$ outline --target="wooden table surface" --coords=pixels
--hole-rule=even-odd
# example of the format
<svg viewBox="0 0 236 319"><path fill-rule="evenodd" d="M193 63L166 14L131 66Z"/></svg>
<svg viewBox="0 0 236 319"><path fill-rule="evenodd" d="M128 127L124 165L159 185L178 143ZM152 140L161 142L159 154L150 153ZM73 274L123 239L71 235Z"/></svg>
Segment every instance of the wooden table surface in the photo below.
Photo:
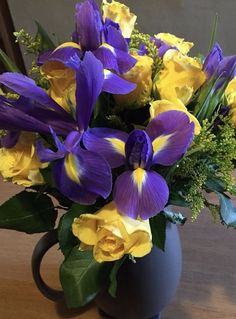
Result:
<svg viewBox="0 0 236 319"><path fill-rule="evenodd" d="M162 319L236 319L236 231L214 224L209 213L204 211L197 222L193 223L189 221L185 226L180 228L183 248L183 272L180 286L174 300L162 313ZM96 307L92 304L85 309L69 311L61 304L57 305L43 297L36 288L32 278L30 265L32 251L37 241L42 235L28 235L14 231L0 230L0 319L50 319L63 318L100 319ZM63 257L56 248L48 253L43 265L43 275L46 281L55 287L59 287L58 272L58 266ZM11 185L0 181L0 203L20 189Z"/></svg>

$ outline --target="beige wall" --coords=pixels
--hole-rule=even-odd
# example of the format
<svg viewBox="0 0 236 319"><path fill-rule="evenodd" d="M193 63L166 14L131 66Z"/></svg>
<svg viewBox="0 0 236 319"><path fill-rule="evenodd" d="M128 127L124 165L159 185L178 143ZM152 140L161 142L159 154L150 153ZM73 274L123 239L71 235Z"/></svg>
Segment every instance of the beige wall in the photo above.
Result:
<svg viewBox="0 0 236 319"><path fill-rule="evenodd" d="M219 16L218 40L221 44L226 54L231 54L236 53L236 21L235 17L236 7L236 0L124 0L123 2L131 7L134 12L138 15L139 28L145 32L154 33L163 32L170 32L187 39L195 43L195 48L192 53L202 52L206 54L209 42L212 22L216 12L218 12ZM60 41L69 39L74 23L74 15L73 11L76 0L8 0L15 23L17 29L23 27L31 32L35 31L34 20L39 21L51 34L55 32Z"/></svg>

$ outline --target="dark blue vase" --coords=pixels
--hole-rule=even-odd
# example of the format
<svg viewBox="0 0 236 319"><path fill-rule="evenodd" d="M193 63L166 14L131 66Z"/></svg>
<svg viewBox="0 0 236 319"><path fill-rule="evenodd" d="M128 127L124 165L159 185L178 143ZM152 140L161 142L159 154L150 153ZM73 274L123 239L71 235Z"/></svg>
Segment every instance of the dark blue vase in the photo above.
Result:
<svg viewBox="0 0 236 319"><path fill-rule="evenodd" d="M103 318L124 319L160 319L160 313L171 300L174 296L180 280L182 260L179 235L177 226L168 222L166 232L166 238L165 253L156 247L153 247L151 253L144 257L140 258L136 258L136 264L130 260L126 260L118 271L117 282L117 295L114 299L108 292L108 287L105 285L97 296L95 301ZM58 242L57 235L57 231L53 230L43 236L35 247L32 258L32 269L35 282L40 291L48 298L57 302L64 299L63 292L52 289L44 282L40 274L40 266L45 253Z"/></svg>
<svg viewBox="0 0 236 319"><path fill-rule="evenodd" d="M107 290L107 286L103 288L96 298L96 303L104 317L118 319L150 319L159 318L160 313L175 295L180 280L182 261L181 246L177 226L168 222L166 233L166 240L165 253L156 247L153 248L151 253L145 257L136 259L136 264L127 259L121 267L118 273L117 279L118 285L116 298L111 297Z"/></svg>

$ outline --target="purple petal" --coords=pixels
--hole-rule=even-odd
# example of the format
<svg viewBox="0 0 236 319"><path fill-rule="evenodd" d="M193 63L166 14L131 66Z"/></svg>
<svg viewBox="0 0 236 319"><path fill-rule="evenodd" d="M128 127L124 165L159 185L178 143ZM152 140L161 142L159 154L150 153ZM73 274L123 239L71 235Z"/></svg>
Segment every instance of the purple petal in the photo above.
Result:
<svg viewBox="0 0 236 319"><path fill-rule="evenodd" d="M102 46L97 49L98 50L93 51L93 53L97 59L101 61L102 63L104 68L113 70L119 73L119 68L115 54L112 52L112 48Z"/></svg>
<svg viewBox="0 0 236 319"><path fill-rule="evenodd" d="M96 49L100 46L103 28L102 18L97 6L94 1L87 0L80 4L78 3L76 6L76 16L75 14L76 22L76 37L79 41L80 44L83 51L92 51Z"/></svg>
<svg viewBox="0 0 236 319"><path fill-rule="evenodd" d="M236 74L236 68L235 70L236 62L236 55L234 56L230 56L224 57L222 61L220 63L217 70L217 74L220 76L225 78L226 79L230 78L231 80Z"/></svg>
<svg viewBox="0 0 236 319"><path fill-rule="evenodd" d="M100 128L94 128L90 129L83 134L83 142L85 147L89 150L97 153L104 157L109 164L113 168L118 167L125 164L125 143L127 139L128 135L124 132L112 129Z"/></svg>
<svg viewBox="0 0 236 319"><path fill-rule="evenodd" d="M163 177L155 172L150 171L146 171L140 168L136 169L138 170L125 172L118 177L115 183L114 194L114 200L119 211L124 214L130 217L135 219L139 217L143 219L147 219L157 214L164 208L167 203L169 195L169 191L166 182Z"/></svg>
<svg viewBox="0 0 236 319"><path fill-rule="evenodd" d="M168 111L160 114L151 121L147 126L146 131L150 137L152 141L154 155L153 156L153 164L159 164L168 166L173 165L176 161L182 157L191 143L193 139L194 135L194 123L190 123L189 118L185 113L177 111Z"/></svg>
<svg viewBox="0 0 236 319"><path fill-rule="evenodd" d="M54 50L50 50L40 53L37 59L37 65L40 66L46 62L49 58Z"/></svg>
<svg viewBox="0 0 236 319"><path fill-rule="evenodd" d="M18 140L21 132L19 131L8 131L6 136L2 137L0 140L0 144L1 146L6 148L10 148L14 147Z"/></svg>
<svg viewBox="0 0 236 319"><path fill-rule="evenodd" d="M107 70L106 69L105 76L105 77L102 90L108 93L115 94L127 94L134 90L137 86L135 83L132 83L123 79L117 75Z"/></svg>
<svg viewBox="0 0 236 319"><path fill-rule="evenodd" d="M107 18L106 17L104 29L105 37L105 42L115 48L121 50L125 52L128 52L128 44L126 40L123 36L119 26L119 24L118 24Z"/></svg>
<svg viewBox="0 0 236 319"><path fill-rule="evenodd" d="M57 111L58 113L67 114L65 110L63 109L51 98L48 95L42 88L38 87L34 81L30 78L21 74L17 73L13 73L7 72L0 75L0 83L1 83L6 86L13 91L20 95L35 101L41 104L51 108Z"/></svg>
<svg viewBox="0 0 236 319"><path fill-rule="evenodd" d="M220 63L223 59L222 49L218 43L216 43L206 58L204 62L203 69L207 74L210 77L212 77L215 73L216 75L216 71Z"/></svg>
<svg viewBox="0 0 236 319"><path fill-rule="evenodd" d="M76 115L78 124L81 131L86 130L89 124L90 118L98 96L101 92L104 80L104 72L102 64L91 52L86 52L84 59L81 63L80 67L76 74Z"/></svg>
<svg viewBox="0 0 236 319"><path fill-rule="evenodd" d="M40 121L33 117L12 106L11 106L10 102L8 103L0 99L0 126L2 129L18 131L24 130L25 131L29 131L43 133L47 133L51 130L49 130L49 126Z"/></svg>
<svg viewBox="0 0 236 319"><path fill-rule="evenodd" d="M125 146L125 150L127 162L130 168L133 169L137 167L150 168L152 160L153 154L152 148L152 144L150 139L146 132L141 130L134 130L134 131L130 133Z"/></svg>
<svg viewBox="0 0 236 319"><path fill-rule="evenodd" d="M97 59L99 59L102 63L105 69L109 69L114 71L119 74L123 74L129 71L135 64L137 60L127 53L127 52L116 49L110 46L104 45L105 46L100 46L98 49L93 52Z"/></svg>
<svg viewBox="0 0 236 319"><path fill-rule="evenodd" d="M64 144L68 152L71 152L79 147L80 142L82 137L82 134L80 132L76 131L72 131L67 137Z"/></svg>
<svg viewBox="0 0 236 319"><path fill-rule="evenodd" d="M81 183L88 191L95 193L102 196L103 198L107 198L110 194L112 187L112 178L110 166L108 164L101 156L94 152L89 151L80 149L76 153L76 161L75 161L77 169L79 172Z"/></svg>
<svg viewBox="0 0 236 319"><path fill-rule="evenodd" d="M37 149L37 154L39 158L42 163L53 161L64 158L66 151L65 149L61 148L56 152L54 152L50 149L45 147L42 141L40 140L38 140L36 145Z"/></svg>
<svg viewBox="0 0 236 319"><path fill-rule="evenodd" d="M89 151L78 149L76 154L69 153L63 161L56 162L54 178L57 186L63 194L69 198L82 204L91 204L95 202L96 198L100 195L107 199L111 191L112 185L111 171L107 162L97 154Z"/></svg>
<svg viewBox="0 0 236 319"><path fill-rule="evenodd" d="M151 37L150 40L154 42L158 49L158 53L159 57L163 58L164 54L169 50L172 49L176 49L177 51L177 48L166 43L161 40L154 37Z"/></svg>
<svg viewBox="0 0 236 319"><path fill-rule="evenodd" d="M70 199L75 202L78 202L82 204L89 205L93 204L96 202L97 194L88 191L82 186L70 179L67 174L65 168L64 164L64 160L58 160L54 165L53 170L53 174L55 183L57 187L61 192L63 194Z"/></svg>
<svg viewBox="0 0 236 319"><path fill-rule="evenodd" d="M64 64L65 65L67 64L68 60L73 59L77 56L79 61L82 54L82 52L78 48L71 46L68 45L68 46L56 49L50 53L48 53L40 57L39 61L43 64L47 62L54 61L60 62Z"/></svg>

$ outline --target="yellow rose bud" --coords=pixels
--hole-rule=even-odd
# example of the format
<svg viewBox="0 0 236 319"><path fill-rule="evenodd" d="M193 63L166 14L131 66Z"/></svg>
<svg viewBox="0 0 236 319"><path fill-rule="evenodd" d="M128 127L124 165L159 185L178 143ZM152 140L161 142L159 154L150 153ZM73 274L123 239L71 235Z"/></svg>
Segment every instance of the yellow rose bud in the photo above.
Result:
<svg viewBox="0 0 236 319"><path fill-rule="evenodd" d="M157 100L153 102L152 101L150 108L150 115L151 119L152 119L162 112L164 112L172 110L181 111L185 113L189 118L190 122L193 122L195 125L194 130L194 134L197 135L199 134L201 130L201 126L199 122L196 117L189 112L183 103L179 100L174 103L170 101L166 100Z"/></svg>
<svg viewBox="0 0 236 319"><path fill-rule="evenodd" d="M75 98L75 87L76 89L75 71L72 69L67 67L62 63L58 61L48 61L42 65L41 70L42 74L49 80L50 84L50 88L48 94L63 108L68 112L70 112L70 107L76 105ZM72 42L67 42L62 44L54 50L61 49L65 47L72 47L80 49L80 45L76 43Z"/></svg>
<svg viewBox="0 0 236 319"><path fill-rule="evenodd" d="M11 179L13 183L27 187L38 184L45 183L39 169L47 167L48 164L42 164L39 160L36 152L35 143L35 134L23 132L20 137L18 143L12 148L0 148L0 172L5 180Z"/></svg>
<svg viewBox="0 0 236 319"><path fill-rule="evenodd" d="M158 75L154 81L154 89L158 91L162 99L170 101L174 103L179 100L185 105L189 102L193 95L200 86L204 83L206 79L206 75L202 70L202 64L196 59L183 55L179 51L175 50L168 50L163 58L163 63L164 67Z"/></svg>
<svg viewBox="0 0 236 319"><path fill-rule="evenodd" d="M137 61L134 67L122 76L126 80L137 84L137 88L128 94L124 95L114 95L115 100L118 106L123 106L130 108L138 108L144 106L150 101L150 97L152 89L152 69L153 59L147 56L140 56L134 53L133 56Z"/></svg>
<svg viewBox="0 0 236 319"><path fill-rule="evenodd" d="M225 91L225 95L229 106L230 106L230 110L231 120L235 127L236 125L236 77L234 77L229 83Z"/></svg>
<svg viewBox="0 0 236 319"><path fill-rule="evenodd" d="M41 68L42 74L49 80L50 84L50 88L48 94L64 109L69 112L70 110L69 103L75 105L75 74L73 70L64 66L61 62L55 61L49 61L44 64Z"/></svg>
<svg viewBox="0 0 236 319"><path fill-rule="evenodd" d="M114 202L111 202L96 213L94 214L82 214L79 218L75 218L72 227L73 234L81 241L80 249L82 250L93 249L94 258L99 262L118 260L126 254L130 254L134 257L142 257L150 252L152 247L152 238L149 220L133 219L127 216L122 215L118 212Z"/></svg>
<svg viewBox="0 0 236 319"><path fill-rule="evenodd" d="M194 44L192 42L188 42L183 39L169 33L160 33L154 36L156 37L156 38L162 41L171 46L173 46L177 48L182 54L187 54Z"/></svg>
<svg viewBox="0 0 236 319"><path fill-rule="evenodd" d="M137 18L137 16L130 12L130 9L125 5L116 1L112 1L110 4L107 0L103 0L103 17L104 21L107 17L108 18L117 23L118 23L121 29L122 34L124 38L130 38L132 32Z"/></svg>

